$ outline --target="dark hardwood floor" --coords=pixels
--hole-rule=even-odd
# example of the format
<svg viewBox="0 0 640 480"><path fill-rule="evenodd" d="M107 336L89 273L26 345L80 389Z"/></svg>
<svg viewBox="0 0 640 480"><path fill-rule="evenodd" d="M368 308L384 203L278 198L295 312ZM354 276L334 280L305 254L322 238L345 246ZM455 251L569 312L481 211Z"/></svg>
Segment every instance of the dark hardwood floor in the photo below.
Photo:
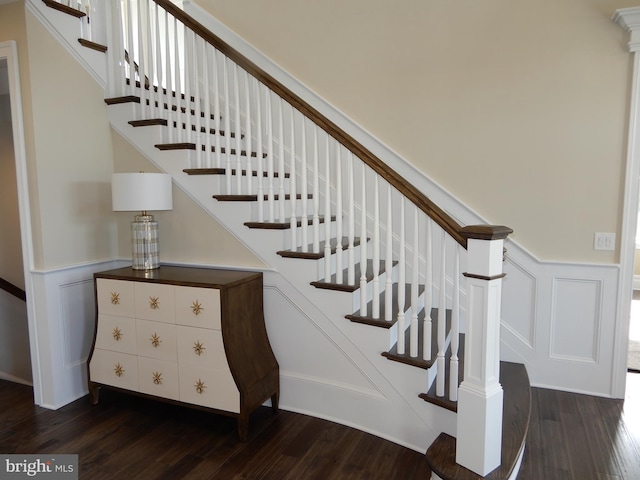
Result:
<svg viewBox="0 0 640 480"><path fill-rule="evenodd" d="M0 381L0 453L78 453L81 479L297 479L429 479L429 474L424 455L356 430L315 418L284 411L274 414L266 407L252 415L248 442L237 441L234 419L103 390L99 405L91 407L86 397L55 411L33 406L30 387ZM640 374L629 374L627 402L535 388L532 389L532 415L526 451L519 480L541 480L640 479Z"/></svg>

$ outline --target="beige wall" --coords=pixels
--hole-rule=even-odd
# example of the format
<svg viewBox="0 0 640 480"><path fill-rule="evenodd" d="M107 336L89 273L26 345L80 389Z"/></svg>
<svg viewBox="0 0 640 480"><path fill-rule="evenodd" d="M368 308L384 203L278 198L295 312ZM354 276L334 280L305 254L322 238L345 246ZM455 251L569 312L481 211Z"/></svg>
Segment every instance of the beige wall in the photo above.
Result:
<svg viewBox="0 0 640 480"><path fill-rule="evenodd" d="M624 31L610 20L616 8L635 6L638 0L562 0L512 1L498 0L445 2L369 0L302 2L294 0L195 0L215 16L469 206L489 222L510 225L515 231L513 238L540 259L607 263L617 261L617 253L593 251L593 232L621 232L621 207L631 67Z"/></svg>
<svg viewBox="0 0 640 480"><path fill-rule="evenodd" d="M181 190L174 185L173 190L173 211L152 212L159 225L160 249L160 262L170 262L241 267L264 267L263 262L244 246L207 213L201 209ZM114 167L116 172L135 172L139 171L154 172L159 171L124 138L112 130L114 157ZM130 223L133 219L134 213L130 212L117 212L118 226L119 254L124 258L131 258L130 230Z"/></svg>
<svg viewBox="0 0 640 480"><path fill-rule="evenodd" d="M40 247L36 249L36 267L49 268L111 258L116 254L115 240L117 232L115 218L110 211L110 199L109 182L113 167L111 139L103 90L79 64L39 22L33 15L27 12L26 21L28 37L29 67L35 154L35 173L38 185L39 233Z"/></svg>

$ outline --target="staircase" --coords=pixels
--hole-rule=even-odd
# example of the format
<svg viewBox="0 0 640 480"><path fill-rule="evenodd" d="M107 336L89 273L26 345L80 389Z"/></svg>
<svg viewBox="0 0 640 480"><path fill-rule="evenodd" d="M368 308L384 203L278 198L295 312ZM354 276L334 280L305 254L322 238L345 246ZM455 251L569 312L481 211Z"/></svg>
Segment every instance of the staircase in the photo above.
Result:
<svg viewBox="0 0 640 480"><path fill-rule="evenodd" d="M503 241L512 231L502 226L463 226L329 119L167 0L125 0L109 3L104 22L110 25L108 47L89 38L79 38L80 45L107 55L107 102L111 124L200 204L211 211L220 222L286 278L320 309L338 313L347 322L369 326L385 344L382 356L423 373L428 388L418 397L437 407L458 413L457 438L442 433L425 453L435 478L515 478L523 454L529 415L529 383L524 366L499 362L499 331ZM78 18L88 33L86 12L52 0L42 0L58 14Z"/></svg>

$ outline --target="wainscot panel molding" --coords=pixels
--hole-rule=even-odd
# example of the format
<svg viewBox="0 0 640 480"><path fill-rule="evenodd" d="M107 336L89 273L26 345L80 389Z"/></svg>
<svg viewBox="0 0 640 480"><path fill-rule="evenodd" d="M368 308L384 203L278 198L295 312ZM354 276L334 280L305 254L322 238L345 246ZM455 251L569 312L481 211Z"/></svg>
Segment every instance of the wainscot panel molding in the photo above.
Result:
<svg viewBox="0 0 640 480"><path fill-rule="evenodd" d="M36 362L39 368L34 368L34 391L37 404L46 408L57 409L87 394L87 385L86 362L93 335L95 319L95 305L93 283L93 272L124 266L131 262L115 260L66 267L58 269L32 271L33 286L36 314L30 325L30 336L32 355L32 363Z"/></svg>
<svg viewBox="0 0 640 480"><path fill-rule="evenodd" d="M619 267L615 265L586 265L540 262L530 256L516 254L514 245L510 245L510 250L505 267L507 274L504 284L501 354L503 360L525 363L532 386L610 397L617 396L611 380L615 370L615 329L617 317L617 302Z"/></svg>

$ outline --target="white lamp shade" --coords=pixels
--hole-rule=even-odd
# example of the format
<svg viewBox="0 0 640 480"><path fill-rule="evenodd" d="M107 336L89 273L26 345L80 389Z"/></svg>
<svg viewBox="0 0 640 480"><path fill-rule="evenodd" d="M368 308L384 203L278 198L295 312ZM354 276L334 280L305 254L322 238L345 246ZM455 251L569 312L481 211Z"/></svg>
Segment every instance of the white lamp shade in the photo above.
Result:
<svg viewBox="0 0 640 480"><path fill-rule="evenodd" d="M171 176L167 174L157 173L115 173L112 177L112 209L115 211L151 211L170 210L173 208L172 201L172 183Z"/></svg>

